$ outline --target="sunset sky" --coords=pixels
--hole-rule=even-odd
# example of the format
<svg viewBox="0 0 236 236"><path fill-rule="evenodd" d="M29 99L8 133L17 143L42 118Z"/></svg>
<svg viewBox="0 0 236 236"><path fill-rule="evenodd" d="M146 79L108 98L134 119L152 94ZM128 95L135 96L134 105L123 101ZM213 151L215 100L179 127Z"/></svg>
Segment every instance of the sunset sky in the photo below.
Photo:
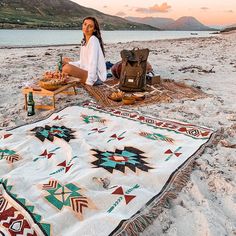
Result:
<svg viewBox="0 0 236 236"><path fill-rule="evenodd" d="M224 26L234 24L236 24L236 0L170 0L165 2L156 0L127 0L123 1L99 0L96 1L92 0L72 0L75 2L83 6L92 8L108 14L115 15L122 17L132 16L145 17L151 16L156 17L162 17L175 19L175 20L182 16L192 16L194 17L204 24L209 25L219 25Z"/></svg>

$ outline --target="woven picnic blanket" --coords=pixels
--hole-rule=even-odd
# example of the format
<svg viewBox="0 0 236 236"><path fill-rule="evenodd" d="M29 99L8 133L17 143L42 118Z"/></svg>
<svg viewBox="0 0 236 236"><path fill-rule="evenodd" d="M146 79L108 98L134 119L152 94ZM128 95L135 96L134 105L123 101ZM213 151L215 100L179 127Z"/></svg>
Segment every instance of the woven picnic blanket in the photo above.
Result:
<svg viewBox="0 0 236 236"><path fill-rule="evenodd" d="M147 84L145 93L145 99L142 101L137 101L131 106L140 106L149 104L164 103L169 103L175 100L194 100L202 98L206 98L208 95L198 88L190 86L182 82L176 82L173 80L165 79L161 79L161 83L152 85ZM113 92L118 91L119 79L110 79L106 81L101 85L97 86L82 85L87 91L96 101L98 103L103 106L120 107L125 105L121 102L123 101L117 102L109 99L109 95ZM126 93L127 95L131 95L133 93Z"/></svg>
<svg viewBox="0 0 236 236"><path fill-rule="evenodd" d="M161 208L167 198L175 194L180 188L186 184L188 174L191 170L191 164L213 137L214 131L208 128L196 126L192 124L160 119L124 109L105 108L93 103L84 103L83 105L68 107L52 115L46 119L10 130L0 132L0 235L37 235L74 236L83 235L87 236L118 235L135 235L150 224Z"/></svg>

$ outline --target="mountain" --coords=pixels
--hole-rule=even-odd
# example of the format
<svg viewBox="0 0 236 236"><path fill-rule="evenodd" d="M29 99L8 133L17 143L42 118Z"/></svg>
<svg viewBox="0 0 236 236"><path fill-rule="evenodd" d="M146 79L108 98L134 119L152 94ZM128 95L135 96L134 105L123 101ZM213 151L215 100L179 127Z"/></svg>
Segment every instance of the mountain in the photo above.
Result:
<svg viewBox="0 0 236 236"><path fill-rule="evenodd" d="M125 19L132 21L141 23L148 24L155 27L165 30L174 30L191 31L195 31L212 30L216 30L214 29L204 25L196 19L193 17L189 16L185 16L178 19L176 21L170 18L149 17L142 18L136 17L126 17Z"/></svg>
<svg viewBox="0 0 236 236"><path fill-rule="evenodd" d="M169 18L152 17L146 17L142 18L138 17L125 17L125 19L133 22L136 22L145 24L150 25L157 28L164 29L170 24L176 22L173 19Z"/></svg>
<svg viewBox="0 0 236 236"><path fill-rule="evenodd" d="M216 30L204 25L195 18L190 16L185 16L178 19L173 23L172 23L165 28L168 30L174 30L191 31L197 31L212 30Z"/></svg>
<svg viewBox="0 0 236 236"><path fill-rule="evenodd" d="M80 5L69 0L0 0L0 28L46 28L53 29L51 28L70 29L81 29L81 24L83 19L87 16L93 16L97 18L103 30L158 30L154 27L149 25L131 22L122 18L105 14L91 8L87 8Z"/></svg>
<svg viewBox="0 0 236 236"><path fill-rule="evenodd" d="M236 24L231 24L233 25L230 25L226 27L220 31L222 33L226 32L235 31L236 29Z"/></svg>
<svg viewBox="0 0 236 236"><path fill-rule="evenodd" d="M236 23L234 24L233 24L227 27L228 28L236 27Z"/></svg>

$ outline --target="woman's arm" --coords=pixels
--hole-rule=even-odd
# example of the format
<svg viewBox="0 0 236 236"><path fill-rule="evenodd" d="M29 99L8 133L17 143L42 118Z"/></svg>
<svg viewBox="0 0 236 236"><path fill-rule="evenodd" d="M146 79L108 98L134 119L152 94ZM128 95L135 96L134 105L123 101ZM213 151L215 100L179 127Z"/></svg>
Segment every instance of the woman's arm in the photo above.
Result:
<svg viewBox="0 0 236 236"><path fill-rule="evenodd" d="M80 68L80 61L72 61L68 62L68 64L75 66Z"/></svg>
<svg viewBox="0 0 236 236"><path fill-rule="evenodd" d="M67 64L73 65L77 67L80 67L80 61L73 61L69 58L65 57L64 59L63 57L63 66Z"/></svg>
<svg viewBox="0 0 236 236"><path fill-rule="evenodd" d="M66 57L64 57L62 62L63 64L63 65L67 64L72 60L70 58Z"/></svg>
<svg viewBox="0 0 236 236"><path fill-rule="evenodd" d="M88 47L88 76L85 84L92 85L96 82L98 78L97 73L98 67L99 49L100 45L98 39L94 36L90 38L90 41Z"/></svg>

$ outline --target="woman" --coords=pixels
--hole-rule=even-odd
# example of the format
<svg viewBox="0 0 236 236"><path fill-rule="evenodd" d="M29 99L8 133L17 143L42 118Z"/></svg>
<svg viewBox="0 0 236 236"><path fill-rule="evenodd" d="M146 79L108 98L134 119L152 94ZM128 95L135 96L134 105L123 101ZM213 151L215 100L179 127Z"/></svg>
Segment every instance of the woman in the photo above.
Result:
<svg viewBox="0 0 236 236"><path fill-rule="evenodd" d="M95 85L100 83L106 80L106 74L107 76L104 54L104 48L99 25L97 21L94 17L86 17L83 21L82 27L83 35L82 44L80 52L80 61L75 62L71 62L70 59L66 58L63 61L63 72L80 79L80 82L89 85Z"/></svg>

